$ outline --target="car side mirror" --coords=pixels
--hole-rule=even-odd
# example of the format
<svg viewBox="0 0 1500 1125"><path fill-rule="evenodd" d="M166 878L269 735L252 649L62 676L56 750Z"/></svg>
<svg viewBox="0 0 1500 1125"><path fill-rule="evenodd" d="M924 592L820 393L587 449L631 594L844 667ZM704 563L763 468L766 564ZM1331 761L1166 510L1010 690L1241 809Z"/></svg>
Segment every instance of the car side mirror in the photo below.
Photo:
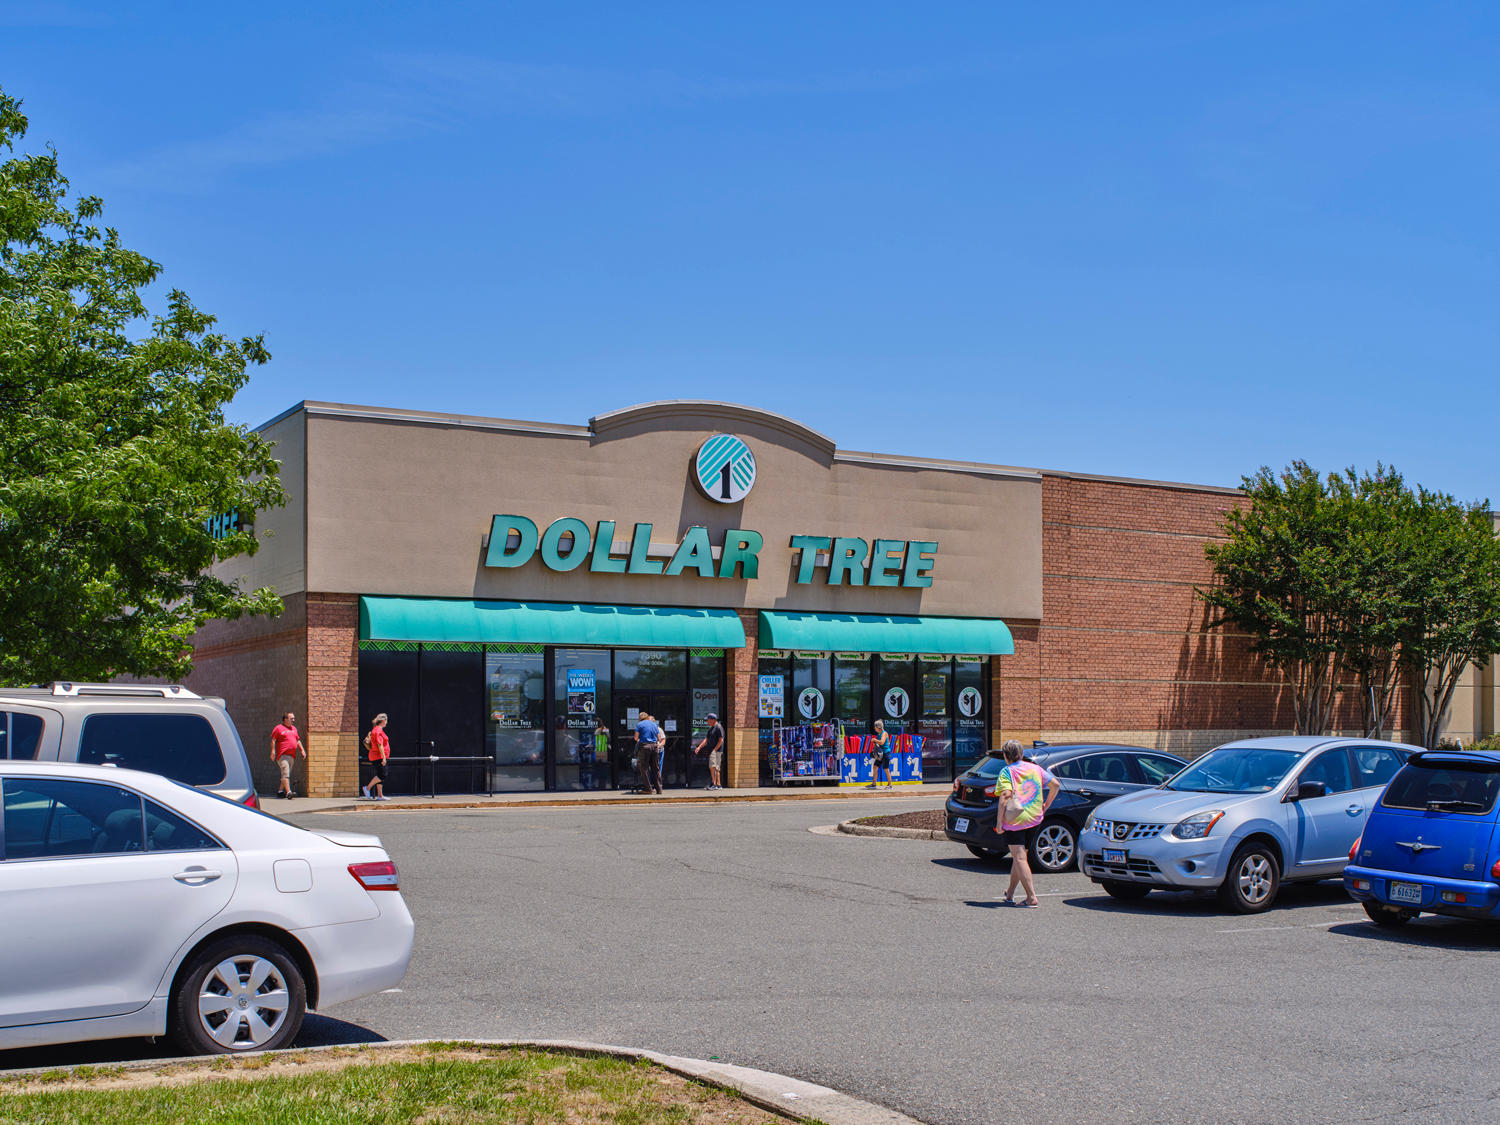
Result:
<svg viewBox="0 0 1500 1125"><path fill-rule="evenodd" d="M1315 781L1304 781L1299 783L1294 791L1288 794L1287 800L1299 801L1327 796L1328 789L1326 783Z"/></svg>

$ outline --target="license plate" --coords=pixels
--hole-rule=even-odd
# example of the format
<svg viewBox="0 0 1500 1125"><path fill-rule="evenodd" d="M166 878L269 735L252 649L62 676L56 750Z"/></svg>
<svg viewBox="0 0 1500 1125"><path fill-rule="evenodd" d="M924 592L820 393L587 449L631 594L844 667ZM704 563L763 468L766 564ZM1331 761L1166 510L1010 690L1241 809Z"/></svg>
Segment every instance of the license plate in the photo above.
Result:
<svg viewBox="0 0 1500 1125"><path fill-rule="evenodd" d="M968 818L957 818L954 822L954 831L961 833L969 831L970 821Z"/></svg>
<svg viewBox="0 0 1500 1125"><path fill-rule="evenodd" d="M1102 858L1104 863L1111 864L1126 864L1128 852L1124 849L1115 849L1105 848L1102 852Z"/></svg>
<svg viewBox="0 0 1500 1125"><path fill-rule="evenodd" d="M1420 904L1422 900L1422 885L1411 883L1393 881L1389 884L1388 893L1391 901L1415 904Z"/></svg>

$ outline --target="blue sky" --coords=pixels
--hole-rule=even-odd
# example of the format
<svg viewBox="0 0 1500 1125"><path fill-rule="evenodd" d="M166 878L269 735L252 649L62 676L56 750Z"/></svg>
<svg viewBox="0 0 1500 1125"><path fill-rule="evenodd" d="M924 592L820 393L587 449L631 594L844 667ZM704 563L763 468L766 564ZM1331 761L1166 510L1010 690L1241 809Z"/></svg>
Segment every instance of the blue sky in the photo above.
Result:
<svg viewBox="0 0 1500 1125"><path fill-rule="evenodd" d="M1500 4L452 4L68 4L0 2L0 82L32 119L27 149L53 143L75 188L104 196L107 219L231 333L263 333L274 357L234 402L232 418L255 425L303 398L579 423L598 412L665 397L748 402L796 417L850 448L1218 484L1300 457L1326 469L1383 462L1465 499L1500 496L1495 470L1500 298Z"/></svg>

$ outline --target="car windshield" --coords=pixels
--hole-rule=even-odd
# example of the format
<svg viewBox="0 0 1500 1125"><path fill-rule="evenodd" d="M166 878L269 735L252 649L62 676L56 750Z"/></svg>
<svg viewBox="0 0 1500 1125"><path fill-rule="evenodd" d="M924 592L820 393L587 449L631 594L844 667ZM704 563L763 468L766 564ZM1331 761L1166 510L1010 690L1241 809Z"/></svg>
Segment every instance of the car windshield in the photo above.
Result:
<svg viewBox="0 0 1500 1125"><path fill-rule="evenodd" d="M1300 753L1286 750L1242 747L1229 747L1214 750L1193 762L1174 776L1164 787L1172 790L1219 793L1252 793L1267 792L1280 782L1301 757Z"/></svg>
<svg viewBox="0 0 1500 1125"><path fill-rule="evenodd" d="M1486 813L1493 807L1500 787L1500 773L1490 769L1467 768L1459 763L1407 763L1392 779L1383 796L1381 803L1388 807L1468 814L1472 815Z"/></svg>

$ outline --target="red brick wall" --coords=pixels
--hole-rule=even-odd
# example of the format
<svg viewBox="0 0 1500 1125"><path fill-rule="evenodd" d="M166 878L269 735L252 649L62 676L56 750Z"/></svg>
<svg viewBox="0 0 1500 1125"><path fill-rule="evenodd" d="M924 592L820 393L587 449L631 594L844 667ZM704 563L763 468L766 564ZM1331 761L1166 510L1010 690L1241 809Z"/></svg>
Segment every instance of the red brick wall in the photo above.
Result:
<svg viewBox="0 0 1500 1125"><path fill-rule="evenodd" d="M997 682L1003 731L1021 737L1036 729L1046 739L1109 738L1197 754L1230 737L1291 731L1293 724L1290 695L1250 652L1245 636L1208 628L1209 608L1194 596L1194 585L1207 585L1212 577L1203 547L1217 537L1222 516L1241 499L1235 493L1140 483L1080 479L1048 474L1043 481L1043 618L1038 626L1015 628L1017 655L1001 658ZM1350 693L1335 717L1335 730L1359 730L1358 704Z"/></svg>
<svg viewBox="0 0 1500 1125"><path fill-rule="evenodd" d="M359 616L358 595L310 593L307 597L307 672L310 793L320 796L352 796L357 789L358 750L358 636Z"/></svg>
<svg viewBox="0 0 1500 1125"><path fill-rule="evenodd" d="M201 695L222 697L245 745L257 791L263 795L277 791L279 776L269 756L269 733L288 709L298 716L300 730L308 731L306 664L306 603L302 594L286 595L281 616L209 622L194 637L194 670L183 684ZM296 777L297 791L302 791L301 775Z"/></svg>

